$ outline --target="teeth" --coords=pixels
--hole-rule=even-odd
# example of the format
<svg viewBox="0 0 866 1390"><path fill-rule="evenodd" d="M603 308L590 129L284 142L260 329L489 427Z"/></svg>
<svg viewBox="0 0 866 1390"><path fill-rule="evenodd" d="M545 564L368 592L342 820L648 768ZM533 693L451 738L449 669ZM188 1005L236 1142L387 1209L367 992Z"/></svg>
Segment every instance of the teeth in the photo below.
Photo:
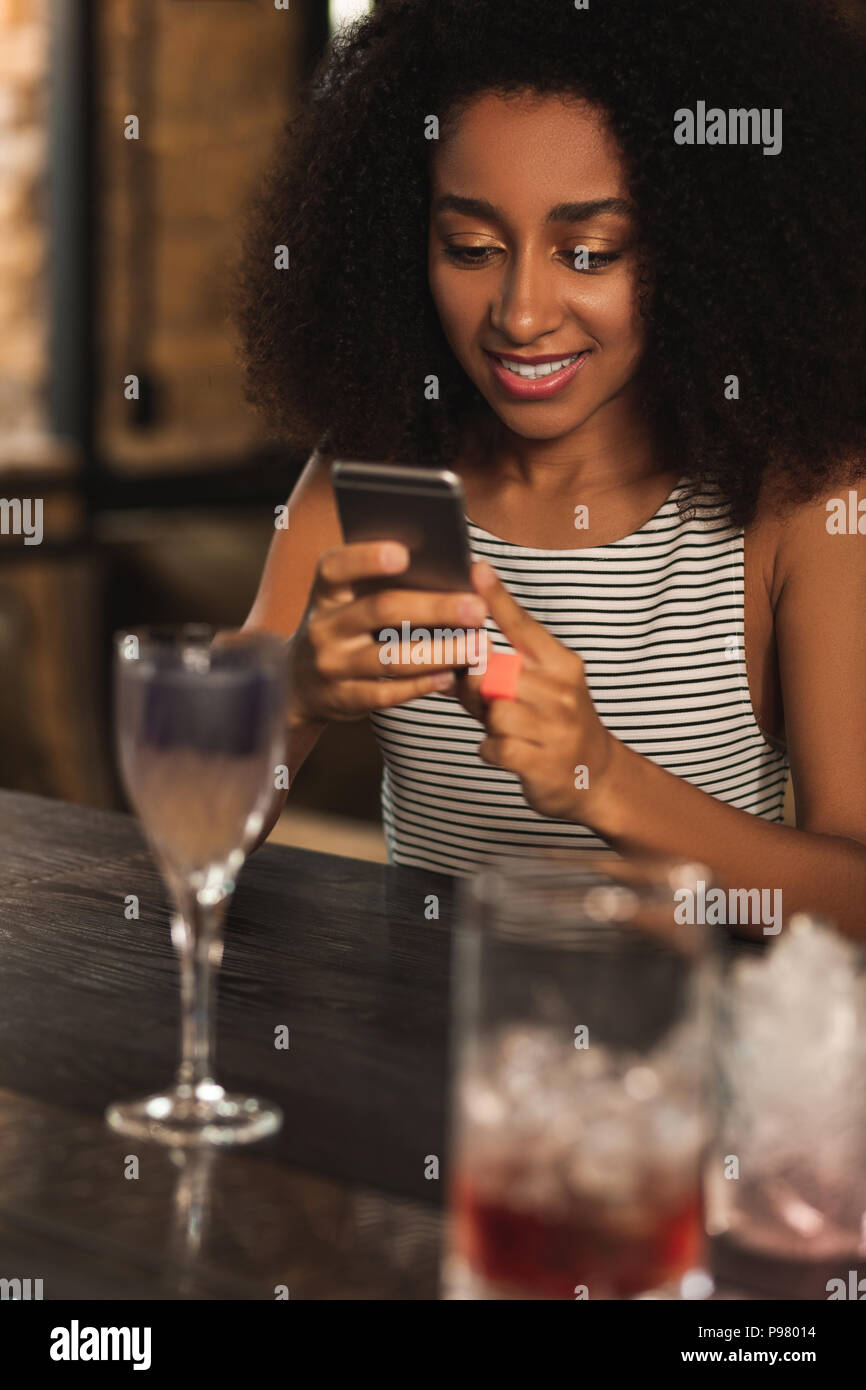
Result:
<svg viewBox="0 0 866 1390"><path fill-rule="evenodd" d="M505 369L522 378L532 380L543 378L561 370L575 361L582 354L578 353L570 357L557 361L533 365L522 365L500 358L496 359Z"/></svg>

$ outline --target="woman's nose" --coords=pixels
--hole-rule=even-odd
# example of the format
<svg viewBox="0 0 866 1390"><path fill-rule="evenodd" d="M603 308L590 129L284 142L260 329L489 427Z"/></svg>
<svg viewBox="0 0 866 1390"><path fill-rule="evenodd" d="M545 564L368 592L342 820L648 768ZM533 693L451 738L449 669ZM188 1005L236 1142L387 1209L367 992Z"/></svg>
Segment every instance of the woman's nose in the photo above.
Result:
<svg viewBox="0 0 866 1390"><path fill-rule="evenodd" d="M543 334L554 330L561 321L561 308L557 298L555 266L528 255L513 258L503 272L499 287L499 292L491 307L491 326L514 342L530 342Z"/></svg>

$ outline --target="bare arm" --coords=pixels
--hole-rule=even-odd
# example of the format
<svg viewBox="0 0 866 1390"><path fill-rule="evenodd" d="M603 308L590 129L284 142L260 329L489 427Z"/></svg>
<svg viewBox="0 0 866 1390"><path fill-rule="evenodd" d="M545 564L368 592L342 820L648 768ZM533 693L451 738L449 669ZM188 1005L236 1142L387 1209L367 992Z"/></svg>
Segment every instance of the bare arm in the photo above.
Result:
<svg viewBox="0 0 866 1390"><path fill-rule="evenodd" d="M384 663L376 634L405 620L428 627L482 622L486 609L476 595L400 590L387 581L408 567L410 557L406 547L386 540L344 544L330 481L328 460L314 454L289 500L289 527L276 530L254 604L241 632L265 630L287 638L290 664L289 730L289 784L330 719L349 720L452 686L455 668L430 661L424 665L423 675L411 660ZM260 841L267 837L284 804L286 791L275 792ZM359 592L358 580L379 580L372 593Z"/></svg>
<svg viewBox="0 0 866 1390"><path fill-rule="evenodd" d="M289 638L295 633L305 610L319 555L326 548L339 542L340 531L327 474L326 460L313 453L288 499L289 528L276 530L271 542L257 593L241 632L264 630ZM325 728L324 724L303 724L293 728L290 709L288 751L289 780L290 784ZM282 810L287 796L287 790L275 791L256 848L268 837Z"/></svg>
<svg viewBox="0 0 866 1390"><path fill-rule="evenodd" d="M255 599L241 631L267 630L290 639L298 628L306 610L319 559L323 552L341 543L341 532L328 473L329 461L315 452L308 461L288 500L288 527L275 530ZM290 708L289 774L292 781L326 726L325 722L297 721ZM275 819L285 799L284 792L279 795Z"/></svg>
<svg viewBox="0 0 866 1390"><path fill-rule="evenodd" d="M797 812L797 828L782 826L730 807L617 742L592 827L620 852L667 852L710 861L725 887L781 889L785 917L800 909L827 915L849 936L866 939L866 652L866 538L860 535L832 535L827 533L825 499L797 509L781 528L776 570L775 618L789 755Z"/></svg>

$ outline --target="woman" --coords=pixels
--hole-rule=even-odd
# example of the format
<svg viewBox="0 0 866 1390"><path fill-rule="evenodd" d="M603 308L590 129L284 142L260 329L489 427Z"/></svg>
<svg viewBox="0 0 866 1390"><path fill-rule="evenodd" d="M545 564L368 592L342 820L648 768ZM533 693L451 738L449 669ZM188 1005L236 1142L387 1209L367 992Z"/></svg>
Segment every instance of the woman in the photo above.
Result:
<svg viewBox="0 0 866 1390"><path fill-rule="evenodd" d="M832 527L830 507L862 477L862 226L855 178L863 43L826 5L805 0L670 0L663 6L616 0L582 9L549 0L387 0L335 43L265 182L247 233L240 304L250 396L280 431L314 448L289 504L290 528L277 531L246 628L269 628L292 638L294 772L329 721L371 715L386 763L382 802L391 860L464 874L495 851L523 855L568 847L663 852L709 861L727 885L781 889L786 913L816 907L857 935L866 894L866 673L864 537ZM354 594L356 580L403 569L407 553L393 544L343 546L327 470L338 456L446 465L462 477L474 557L474 595ZM514 700L481 701L476 677L381 666L372 631L407 620L421 628L487 625L494 644L524 656ZM797 828L780 823L789 764L797 803ZM288 247L288 270L274 268L278 245Z"/></svg>

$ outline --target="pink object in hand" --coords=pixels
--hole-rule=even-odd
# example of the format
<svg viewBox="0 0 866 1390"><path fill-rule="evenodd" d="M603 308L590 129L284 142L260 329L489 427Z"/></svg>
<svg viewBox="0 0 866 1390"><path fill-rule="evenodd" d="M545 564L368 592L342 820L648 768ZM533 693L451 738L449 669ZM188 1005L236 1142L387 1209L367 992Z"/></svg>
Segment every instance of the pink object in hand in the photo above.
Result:
<svg viewBox="0 0 866 1390"><path fill-rule="evenodd" d="M523 664L523 656L518 653L490 652L487 656L486 669L481 681L480 690L482 696L489 701L498 698L514 699L517 681Z"/></svg>

